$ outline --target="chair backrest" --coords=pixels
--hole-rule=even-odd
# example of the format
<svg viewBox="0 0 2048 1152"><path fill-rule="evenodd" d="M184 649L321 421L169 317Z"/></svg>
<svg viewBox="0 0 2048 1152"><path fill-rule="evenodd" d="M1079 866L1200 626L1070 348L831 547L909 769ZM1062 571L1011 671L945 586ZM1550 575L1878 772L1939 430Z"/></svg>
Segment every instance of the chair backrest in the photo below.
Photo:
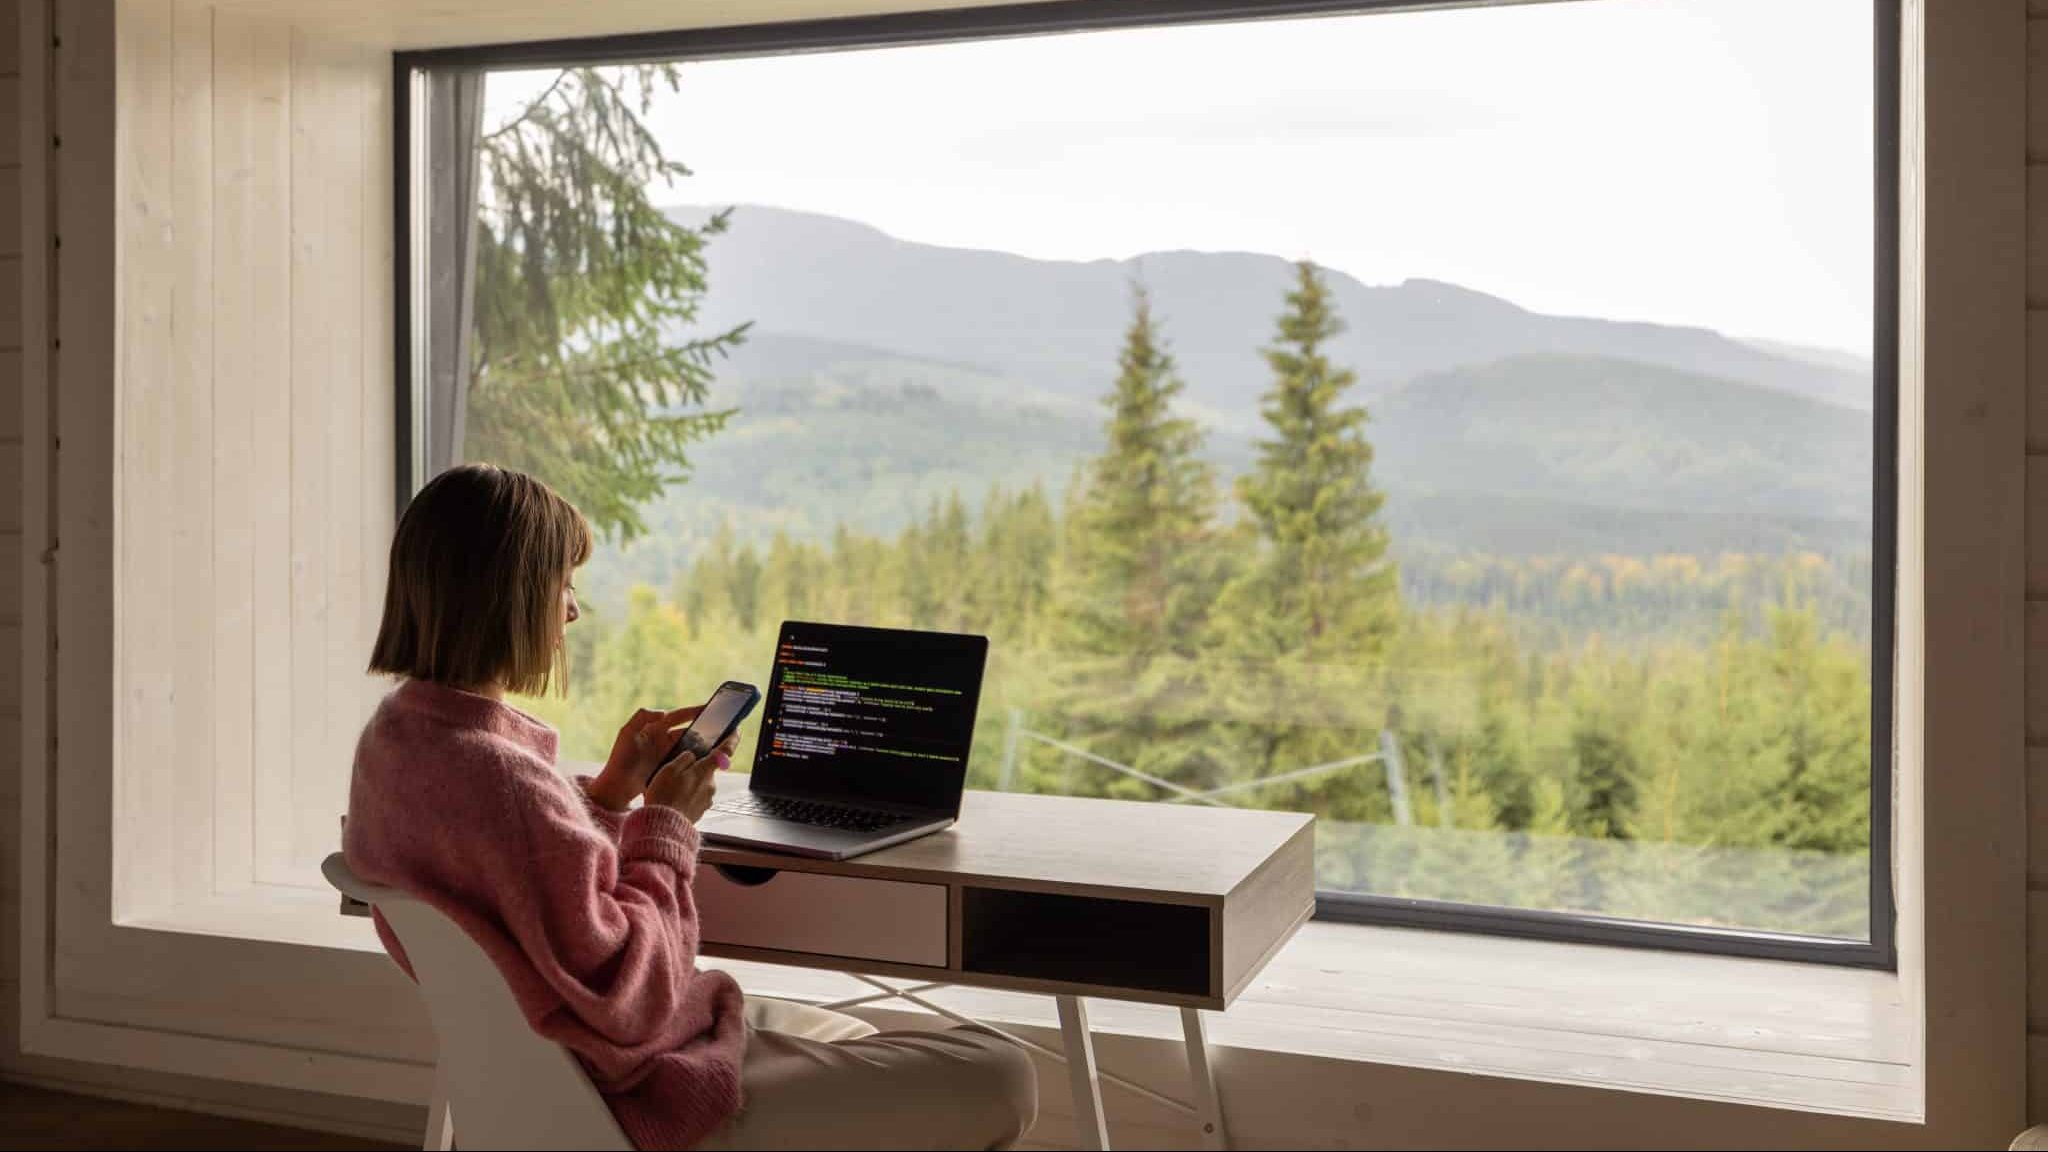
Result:
<svg viewBox="0 0 2048 1152"><path fill-rule="evenodd" d="M533 1031L491 958L459 926L431 906L399 892L365 883L352 872L339 852L324 861L323 872L336 889L379 910L403 946L427 1006L439 1049L438 1061L459 1146L466 1148L523 1149L592 1149L629 1151L633 1148L573 1054Z"/></svg>

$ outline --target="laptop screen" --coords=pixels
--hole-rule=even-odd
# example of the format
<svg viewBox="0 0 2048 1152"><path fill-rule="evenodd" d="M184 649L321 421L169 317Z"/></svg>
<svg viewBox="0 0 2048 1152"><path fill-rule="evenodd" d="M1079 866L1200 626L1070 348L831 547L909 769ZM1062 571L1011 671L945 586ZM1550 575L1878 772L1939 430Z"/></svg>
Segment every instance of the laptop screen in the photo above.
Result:
<svg viewBox="0 0 2048 1152"><path fill-rule="evenodd" d="M781 628L753 766L752 787L761 791L826 796L958 813L987 653L986 637L785 621Z"/></svg>

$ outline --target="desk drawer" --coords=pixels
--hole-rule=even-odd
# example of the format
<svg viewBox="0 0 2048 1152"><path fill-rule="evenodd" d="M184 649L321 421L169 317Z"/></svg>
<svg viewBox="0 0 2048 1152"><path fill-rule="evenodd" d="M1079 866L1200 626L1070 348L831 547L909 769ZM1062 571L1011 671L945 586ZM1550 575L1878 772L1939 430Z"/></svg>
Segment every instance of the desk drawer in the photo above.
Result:
<svg viewBox="0 0 2048 1152"><path fill-rule="evenodd" d="M783 870L759 884L738 884L707 862L699 867L694 886L704 942L938 967L947 965L947 888L939 885Z"/></svg>

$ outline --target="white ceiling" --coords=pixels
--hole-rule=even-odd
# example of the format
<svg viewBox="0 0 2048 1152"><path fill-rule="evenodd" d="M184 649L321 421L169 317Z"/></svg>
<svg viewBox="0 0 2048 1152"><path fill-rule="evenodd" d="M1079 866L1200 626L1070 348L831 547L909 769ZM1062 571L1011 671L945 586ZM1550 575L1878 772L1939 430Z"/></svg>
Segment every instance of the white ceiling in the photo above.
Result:
<svg viewBox="0 0 2048 1152"><path fill-rule="evenodd" d="M731 25L777 22L893 12L985 6L1013 0L214 0L215 9L286 19L310 32L331 34L354 42L403 49L514 42Z"/></svg>

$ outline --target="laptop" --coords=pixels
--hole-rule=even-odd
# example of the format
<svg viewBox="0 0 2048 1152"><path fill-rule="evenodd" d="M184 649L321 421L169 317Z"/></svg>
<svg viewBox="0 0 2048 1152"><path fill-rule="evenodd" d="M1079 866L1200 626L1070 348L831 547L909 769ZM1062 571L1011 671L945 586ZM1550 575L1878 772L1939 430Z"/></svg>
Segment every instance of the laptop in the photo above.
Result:
<svg viewBox="0 0 2048 1152"><path fill-rule="evenodd" d="M958 818L988 647L983 636L786 621L781 626L747 791L731 797L721 794L697 825L705 841L827 859L846 859L947 828Z"/></svg>

